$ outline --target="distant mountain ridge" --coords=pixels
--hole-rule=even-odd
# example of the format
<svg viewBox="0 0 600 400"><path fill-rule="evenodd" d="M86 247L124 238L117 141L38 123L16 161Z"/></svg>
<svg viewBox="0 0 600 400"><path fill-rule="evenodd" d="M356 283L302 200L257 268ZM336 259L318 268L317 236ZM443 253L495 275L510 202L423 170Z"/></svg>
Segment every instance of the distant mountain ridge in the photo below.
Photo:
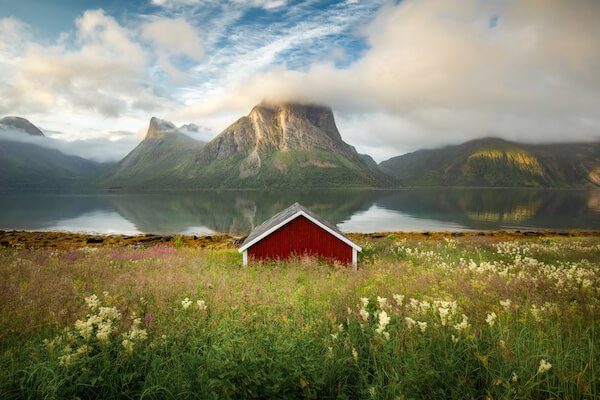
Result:
<svg viewBox="0 0 600 400"><path fill-rule="evenodd" d="M240 118L207 143L194 139L186 134L198 132L200 128L193 124L177 127L170 122L153 117L150 121L146 136L130 153L117 163L101 164L45 147L44 142L48 140L40 129L24 118L8 117L0 119L0 132L10 132L5 136L0 136L0 189L46 189L138 191L182 190L224 188L272 188L367 187L393 188L401 186L600 187L600 143L523 144L496 138L484 138L438 149L418 151L389 159L378 164L368 155L359 153L342 139L331 110L324 106L287 103L274 105L262 103L253 108L249 114Z"/></svg>
<svg viewBox="0 0 600 400"><path fill-rule="evenodd" d="M37 144L5 139L0 137L0 188L4 189L25 190L65 190L75 188L88 187L89 177L96 173L100 168L100 164L77 156L67 155L57 150L41 146ZM26 119L18 117L5 117L0 120L0 132L4 131L36 137L40 137L40 144L47 139L41 130Z"/></svg>
<svg viewBox="0 0 600 400"><path fill-rule="evenodd" d="M470 141L457 145L431 150L421 150L386 160L378 164L383 171L398 178L405 186L455 186L526 187L587 187L600 186L600 142L591 143L529 144L518 143L496 138L484 138Z"/></svg>

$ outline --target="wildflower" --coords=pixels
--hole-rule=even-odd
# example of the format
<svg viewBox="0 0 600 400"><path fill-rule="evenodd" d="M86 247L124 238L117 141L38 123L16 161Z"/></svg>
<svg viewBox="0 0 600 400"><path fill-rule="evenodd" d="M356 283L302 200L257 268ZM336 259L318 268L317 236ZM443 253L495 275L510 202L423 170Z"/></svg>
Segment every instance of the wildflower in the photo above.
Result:
<svg viewBox="0 0 600 400"><path fill-rule="evenodd" d="M440 316L442 326L446 326L448 319L448 318L450 311L448 308L441 307L437 309Z"/></svg>
<svg viewBox="0 0 600 400"><path fill-rule="evenodd" d="M362 302L362 307L365 308L367 307L369 303L369 299L365 297L361 297L363 298L360 298L361 304Z"/></svg>
<svg viewBox="0 0 600 400"><path fill-rule="evenodd" d="M544 308L539 308L534 304L532 305L531 306L531 313L534 318L537 322L541 322L542 320L542 309Z"/></svg>
<svg viewBox="0 0 600 400"><path fill-rule="evenodd" d="M377 296L377 300L381 309L382 309L386 306L387 300L387 298L385 298Z"/></svg>
<svg viewBox="0 0 600 400"><path fill-rule="evenodd" d="M507 347L506 346L506 342L505 341L501 339L499 342L499 345L503 348Z"/></svg>
<svg viewBox="0 0 600 400"><path fill-rule="evenodd" d="M393 297L396 302L398 306L402 306L403 301L405 296L400 294L394 294Z"/></svg>
<svg viewBox="0 0 600 400"><path fill-rule="evenodd" d="M96 334L96 338L100 341L104 341L102 342L108 341L108 340L113 329L112 327L112 323L108 322L105 322L98 325L97 333Z"/></svg>
<svg viewBox="0 0 600 400"><path fill-rule="evenodd" d="M426 329L428 324L426 323L428 322L417 322L417 324L418 326L421 331L421 332L425 332Z"/></svg>
<svg viewBox="0 0 600 400"><path fill-rule="evenodd" d="M466 315L462 314L462 321L459 323L454 325L454 328L459 331L468 329L470 325L469 325L468 321L468 317Z"/></svg>
<svg viewBox="0 0 600 400"><path fill-rule="evenodd" d="M207 307L204 300L197 300L196 303L198 307L201 311L203 311L207 309Z"/></svg>
<svg viewBox="0 0 600 400"><path fill-rule="evenodd" d="M352 314L352 311L350 307L347 307L347 314L350 315Z"/></svg>
<svg viewBox="0 0 600 400"><path fill-rule="evenodd" d="M339 323L337 327L339 332L343 332L344 331L344 327L343 324Z"/></svg>
<svg viewBox="0 0 600 400"><path fill-rule="evenodd" d="M509 310L511 305L511 300L509 299L507 299L503 301L500 301L500 305L506 310L508 311Z"/></svg>
<svg viewBox="0 0 600 400"><path fill-rule="evenodd" d="M540 362L538 369L538 374L543 374L548 371L552 368L552 365L544 359L543 358Z"/></svg>
<svg viewBox="0 0 600 400"><path fill-rule="evenodd" d="M379 314L379 318L378 327L376 330L378 334L382 334L385 329L389 323L390 322L390 318L385 311L381 311Z"/></svg>
<svg viewBox="0 0 600 400"><path fill-rule="evenodd" d="M420 307L420 303L417 299L411 298L410 299L410 307L415 310L418 310Z"/></svg>
<svg viewBox="0 0 600 400"><path fill-rule="evenodd" d="M385 331L384 333L383 331L383 335L386 340L389 340L390 336L389 332Z"/></svg>
<svg viewBox="0 0 600 400"><path fill-rule="evenodd" d="M511 377L511 382L517 382L518 378L518 375L513 370Z"/></svg>
<svg viewBox="0 0 600 400"><path fill-rule="evenodd" d="M186 297L185 299L181 301L181 302L183 309L186 309L190 307L192 303L192 301L188 298Z"/></svg>
<svg viewBox="0 0 600 400"><path fill-rule="evenodd" d="M352 349L352 356L354 360L355 363L358 363L358 353L354 347Z"/></svg>
<svg viewBox="0 0 600 400"><path fill-rule="evenodd" d="M127 352L132 352L134 348L134 342L128 339L124 339L122 342L122 346L124 347Z"/></svg>
<svg viewBox="0 0 600 400"><path fill-rule="evenodd" d="M97 295L93 294L93 295L84 298L87 305L91 310L95 310L99 307L100 303L98 298Z"/></svg>
<svg viewBox="0 0 600 400"><path fill-rule="evenodd" d="M453 343L457 343L459 342L459 338L457 337L453 334L451 335L451 339Z"/></svg>
<svg viewBox="0 0 600 400"><path fill-rule="evenodd" d="M364 321L367 321L369 319L369 315L368 311L365 310L361 308L359 311L359 313L361 317Z"/></svg>
<svg viewBox="0 0 600 400"><path fill-rule="evenodd" d="M338 336L337 332L336 334L331 334L331 336L333 340L337 340Z"/></svg>
<svg viewBox="0 0 600 400"><path fill-rule="evenodd" d="M416 321L413 319L409 317L405 317L405 321L409 329L413 328L416 324Z"/></svg>
<svg viewBox="0 0 600 400"><path fill-rule="evenodd" d="M376 397L376 388L374 386L370 386L372 387L369 387L368 391L371 397L374 398Z"/></svg>
<svg viewBox="0 0 600 400"><path fill-rule="evenodd" d="M153 317L151 313L147 313L144 319L144 321L145 325L149 328L147 329L151 329L151 326L153 321Z"/></svg>
<svg viewBox="0 0 600 400"><path fill-rule="evenodd" d="M492 312L486 316L486 321L490 326L491 327L493 326L496 320L497 316L495 313L496 312Z"/></svg>

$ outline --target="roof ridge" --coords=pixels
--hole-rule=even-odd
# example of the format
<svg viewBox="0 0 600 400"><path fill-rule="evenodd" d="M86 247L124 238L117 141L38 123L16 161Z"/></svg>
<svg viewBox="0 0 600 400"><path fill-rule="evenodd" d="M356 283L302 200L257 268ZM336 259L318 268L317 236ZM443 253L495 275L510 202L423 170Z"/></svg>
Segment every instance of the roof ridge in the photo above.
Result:
<svg viewBox="0 0 600 400"><path fill-rule="evenodd" d="M251 242L299 212L303 212L337 234L342 236L348 240L350 240L333 224L319 216L298 202L296 202L289 206L257 226L253 229L244 241L241 246L242 247Z"/></svg>

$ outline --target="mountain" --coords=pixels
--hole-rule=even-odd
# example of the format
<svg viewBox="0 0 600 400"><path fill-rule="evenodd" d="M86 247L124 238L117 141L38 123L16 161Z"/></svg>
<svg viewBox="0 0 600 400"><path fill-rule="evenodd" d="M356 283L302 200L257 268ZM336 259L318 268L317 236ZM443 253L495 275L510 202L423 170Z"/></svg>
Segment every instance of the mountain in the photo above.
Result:
<svg viewBox="0 0 600 400"><path fill-rule="evenodd" d="M31 136L45 136L42 131L25 118L18 117L14 116L8 116L0 119L0 130L22 132L26 133Z"/></svg>
<svg viewBox="0 0 600 400"><path fill-rule="evenodd" d="M195 140L187 136L171 122L152 117L145 138L131 152L115 165L110 167L102 175L99 180L102 186L106 186L116 189L130 188L139 189L152 189L171 188L175 186L183 186L185 181L189 179L189 172L194 166L196 153L204 146L204 142Z"/></svg>
<svg viewBox="0 0 600 400"><path fill-rule="evenodd" d="M445 186L544 187L575 187L600 186L600 142L592 143L569 143L537 145L518 143L496 138L486 138L469 141L459 145L430 150L422 150L385 160L379 166L383 171L401 180L403 184L411 186Z"/></svg>
<svg viewBox="0 0 600 400"><path fill-rule="evenodd" d="M249 114L237 120L201 149L196 158L196 167L191 172L190 176L197 187L261 187L365 187L395 185L395 180L381 172L374 161L368 156L359 154L353 147L344 142L337 128L331 109L322 106L285 103L276 105L262 103L254 107Z"/></svg>
<svg viewBox="0 0 600 400"><path fill-rule="evenodd" d="M8 131L12 133L23 133L30 136L40 137L39 144L0 138L0 189L66 189L85 186L88 177L99 169L99 164L79 157L65 154L57 150L42 146L45 140L50 140L45 138L41 130L24 118L16 117L5 117L0 120L0 131Z"/></svg>

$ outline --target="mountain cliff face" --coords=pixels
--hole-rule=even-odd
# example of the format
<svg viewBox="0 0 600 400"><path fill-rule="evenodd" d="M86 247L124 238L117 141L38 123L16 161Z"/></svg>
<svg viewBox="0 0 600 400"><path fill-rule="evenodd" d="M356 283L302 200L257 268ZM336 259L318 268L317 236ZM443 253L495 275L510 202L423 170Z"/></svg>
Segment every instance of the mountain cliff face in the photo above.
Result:
<svg viewBox="0 0 600 400"><path fill-rule="evenodd" d="M116 189L125 187L130 188L160 189L170 187L185 179L188 171L192 166L196 154L205 143L193 139L180 132L178 128L170 122L152 117L145 139L118 163L110 168L101 178L103 184Z"/></svg>
<svg viewBox="0 0 600 400"><path fill-rule="evenodd" d="M567 187L600 186L600 143L574 143L535 145L517 143L495 138L486 138L467 142L457 146L449 146L441 149L429 150L422 150L392 158L379 164L382 170L400 179L403 184L411 186L495 186L518 187Z"/></svg>
<svg viewBox="0 0 600 400"><path fill-rule="evenodd" d="M192 174L194 180L200 187L271 187L370 186L393 185L395 181L381 172L370 157L358 154L354 148L343 141L335 123L331 109L316 105L282 104L277 105L261 104L254 107L248 116L244 116L231 125L200 150L196 158L198 166Z"/></svg>
<svg viewBox="0 0 600 400"><path fill-rule="evenodd" d="M22 132L27 134L31 136L45 136L41 130L26 119L24 118L13 116L8 116L0 119L0 130L10 130L16 132Z"/></svg>

